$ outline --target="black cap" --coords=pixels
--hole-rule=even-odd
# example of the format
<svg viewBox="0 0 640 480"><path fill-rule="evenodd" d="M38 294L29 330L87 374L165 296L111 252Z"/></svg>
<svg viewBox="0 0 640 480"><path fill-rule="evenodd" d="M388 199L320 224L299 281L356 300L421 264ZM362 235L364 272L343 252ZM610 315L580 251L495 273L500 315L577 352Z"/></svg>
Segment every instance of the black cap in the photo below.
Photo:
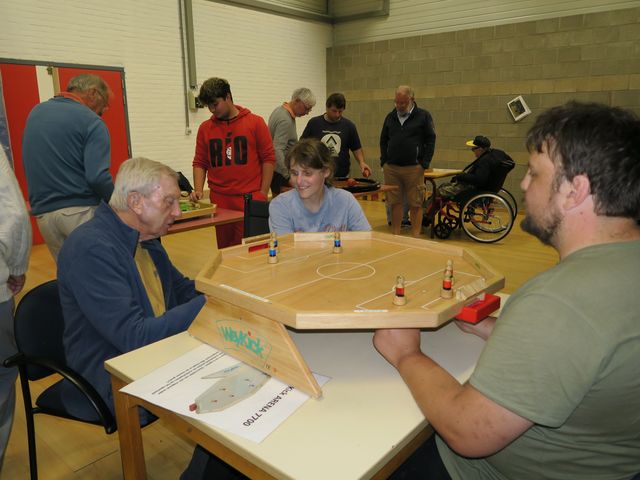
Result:
<svg viewBox="0 0 640 480"><path fill-rule="evenodd" d="M480 147L486 149L490 148L491 144L491 142L487 137L478 135L480 136L476 136L473 140L466 141L466 145L472 147Z"/></svg>

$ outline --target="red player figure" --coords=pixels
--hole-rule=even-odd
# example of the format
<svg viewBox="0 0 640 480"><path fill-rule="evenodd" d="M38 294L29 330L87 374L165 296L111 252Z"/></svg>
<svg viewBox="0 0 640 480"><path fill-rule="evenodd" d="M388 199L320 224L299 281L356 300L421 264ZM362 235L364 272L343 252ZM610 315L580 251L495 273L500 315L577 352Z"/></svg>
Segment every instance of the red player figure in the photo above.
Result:
<svg viewBox="0 0 640 480"><path fill-rule="evenodd" d="M396 305L406 305L405 289L404 280L403 276L399 275L396 280L395 290L393 302Z"/></svg>

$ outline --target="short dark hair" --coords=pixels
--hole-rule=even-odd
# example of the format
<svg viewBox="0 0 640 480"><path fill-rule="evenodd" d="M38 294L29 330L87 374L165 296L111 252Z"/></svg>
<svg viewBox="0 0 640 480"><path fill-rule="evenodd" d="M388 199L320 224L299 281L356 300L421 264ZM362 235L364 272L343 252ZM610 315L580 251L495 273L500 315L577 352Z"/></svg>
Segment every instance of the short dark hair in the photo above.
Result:
<svg viewBox="0 0 640 480"><path fill-rule="evenodd" d="M591 194L594 198L594 212L599 215L640 219L640 118L633 112L620 108L594 103L570 102L562 106L553 107L540 115L528 132L526 145L529 152L536 151L541 153L544 146L556 168L555 189L565 179L571 181L576 175L586 175L590 183Z"/></svg>
<svg viewBox="0 0 640 480"><path fill-rule="evenodd" d="M326 108L334 107L338 109L346 109L346 100L343 94L339 93L333 93L326 99Z"/></svg>
<svg viewBox="0 0 640 480"><path fill-rule="evenodd" d="M328 147L322 141L312 138L307 138L299 141L289 150L285 158L285 167L290 170L292 164L294 163L304 168L311 168L319 170L325 169L329 170L330 174L325 180L325 184L331 187L331 182L335 168L331 153Z"/></svg>
<svg viewBox="0 0 640 480"><path fill-rule="evenodd" d="M198 97L199 101L204 105L209 105L215 102L216 98L226 98L227 94L229 94L233 100L229 82L225 79L213 77L206 80L201 86Z"/></svg>

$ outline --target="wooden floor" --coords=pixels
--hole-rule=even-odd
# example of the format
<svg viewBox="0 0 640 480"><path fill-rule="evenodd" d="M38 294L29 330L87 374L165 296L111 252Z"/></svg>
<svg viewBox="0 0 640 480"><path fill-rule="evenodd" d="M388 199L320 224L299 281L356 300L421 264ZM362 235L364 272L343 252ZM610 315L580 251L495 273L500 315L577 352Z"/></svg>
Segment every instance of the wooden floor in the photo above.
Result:
<svg viewBox="0 0 640 480"><path fill-rule="evenodd" d="M74 480L78 479L107 480L122 478L118 448L117 434L107 436L101 428L58 419L47 416L36 416L36 425L39 473L42 480ZM504 292L511 293L533 276L555 264L558 258L554 250L541 244L535 239L519 230L519 220L511 233L502 241L496 244L480 244L469 239L460 231L455 232L451 238L446 240L448 244L462 246L475 252L506 277ZM191 458L192 445L177 436L158 421L143 430L148 477L155 480L175 480ZM215 245L215 235L213 227L171 235L163 238L163 243L174 263L184 274L192 278L209 258ZM18 392L15 420L0 480L28 479L28 455L24 414L21 397ZM45 246L35 246L32 253L25 291L56 276L55 265ZM388 232L384 203L375 201L362 201L361 204L374 230ZM49 384L42 381L32 387L34 396ZM409 235L408 230L403 230L402 235Z"/></svg>

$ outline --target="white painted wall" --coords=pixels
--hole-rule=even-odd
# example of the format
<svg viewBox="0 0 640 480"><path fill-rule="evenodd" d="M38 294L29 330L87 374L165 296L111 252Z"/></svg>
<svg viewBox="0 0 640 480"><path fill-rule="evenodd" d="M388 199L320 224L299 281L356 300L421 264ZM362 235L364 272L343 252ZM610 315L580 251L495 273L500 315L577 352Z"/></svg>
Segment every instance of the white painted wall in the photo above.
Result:
<svg viewBox="0 0 640 480"><path fill-rule="evenodd" d="M399 38L503 24L507 24L533 20L636 7L640 6L640 0L390 0L390 12L389 16L336 24L334 34L334 46L354 44Z"/></svg>
<svg viewBox="0 0 640 480"><path fill-rule="evenodd" d="M188 115L193 133L185 136L184 86L182 66L178 0L111 0L107 1L75 0L1 0L0 5L0 58L22 60L124 67L133 155L142 155L168 164L186 174L190 173L197 126L210 116L207 110ZM331 45L331 26L262 13L203 0L193 0L197 71L199 83L211 76L225 77L230 81L235 101L266 118L277 105L289 98L293 89L306 85L316 93L319 105L311 114L323 111L326 86L326 48ZM298 126L300 133L309 117L304 117Z"/></svg>

